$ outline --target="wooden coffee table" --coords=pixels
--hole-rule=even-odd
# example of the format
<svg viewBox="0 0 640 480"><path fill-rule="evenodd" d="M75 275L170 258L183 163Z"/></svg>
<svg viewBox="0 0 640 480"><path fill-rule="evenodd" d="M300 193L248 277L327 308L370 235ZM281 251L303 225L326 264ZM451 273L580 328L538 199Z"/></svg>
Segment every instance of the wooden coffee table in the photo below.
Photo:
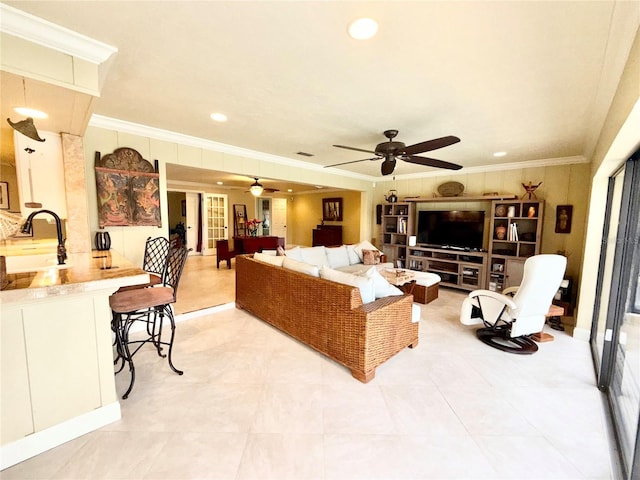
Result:
<svg viewBox="0 0 640 480"><path fill-rule="evenodd" d="M407 269L395 268L388 268L381 271L382 276L390 283L398 287L414 281L415 275L413 271Z"/></svg>

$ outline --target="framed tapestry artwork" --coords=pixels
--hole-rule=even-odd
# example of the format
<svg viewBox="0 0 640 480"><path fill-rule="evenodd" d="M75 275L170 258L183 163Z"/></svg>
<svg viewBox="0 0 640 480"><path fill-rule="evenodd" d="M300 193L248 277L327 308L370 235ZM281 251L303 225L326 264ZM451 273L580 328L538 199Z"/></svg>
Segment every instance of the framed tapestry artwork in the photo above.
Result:
<svg viewBox="0 0 640 480"><path fill-rule="evenodd" d="M323 221L343 221L343 213L342 200L344 200L340 197L338 198L326 198L322 200L323 204Z"/></svg>
<svg viewBox="0 0 640 480"><path fill-rule="evenodd" d="M98 219L100 228L107 226L161 226L159 176L155 167L134 149L123 147L101 158L100 153L96 151L95 166L98 206Z"/></svg>

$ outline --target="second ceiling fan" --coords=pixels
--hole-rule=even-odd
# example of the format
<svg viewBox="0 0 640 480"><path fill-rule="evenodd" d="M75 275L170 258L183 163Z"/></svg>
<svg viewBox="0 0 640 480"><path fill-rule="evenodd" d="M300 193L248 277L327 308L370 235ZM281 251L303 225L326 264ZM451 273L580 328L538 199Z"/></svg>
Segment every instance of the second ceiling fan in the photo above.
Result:
<svg viewBox="0 0 640 480"><path fill-rule="evenodd" d="M461 165L427 157L415 156L418 154L442 148L460 142L460 138L453 136L448 136L430 140L407 146L404 143L392 140L398 135L398 130L386 130L383 134L390 140L377 145L374 151L340 145L332 145L336 147L351 150L375 154L375 157L357 160L330 165L325 166L325 168L349 164L368 160L370 161L384 159L380 169L383 176L391 174L395 168L397 159L411 163L427 166L456 170L462 169Z"/></svg>

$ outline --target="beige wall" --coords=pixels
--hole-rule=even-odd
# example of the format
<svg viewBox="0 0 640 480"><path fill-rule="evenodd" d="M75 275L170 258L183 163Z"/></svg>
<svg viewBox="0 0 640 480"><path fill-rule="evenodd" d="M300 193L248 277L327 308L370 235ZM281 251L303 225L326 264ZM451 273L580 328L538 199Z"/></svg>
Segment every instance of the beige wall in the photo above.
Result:
<svg viewBox="0 0 640 480"><path fill-rule="evenodd" d="M567 274L572 276L576 282L580 277L583 258L583 247L587 207L590 164L576 164L490 172L484 173L451 175L427 178L418 178L384 182L377 185L374 192L374 201L384 204L384 195L392 188L397 189L400 199L406 196L416 196L433 198L439 185L448 181L457 181L465 186L464 196L479 196L489 192L496 192L500 194L514 194L520 197L525 193L522 184L543 182L535 192L538 199L545 201L541 247L541 253L551 253L564 252L568 258ZM557 205L573 205L572 233L566 234L555 233L555 213ZM490 202L484 201L434 203L438 209L456 208L461 209L490 211ZM380 236L380 226L376 224L374 232L376 236ZM420 203L417 209L428 209L427 203ZM485 248L488 244L488 232L485 232Z"/></svg>
<svg viewBox="0 0 640 480"><path fill-rule="evenodd" d="M167 192L166 165L168 163L212 169L251 176L256 175L279 179L322 184L333 188L349 188L355 190L366 190L370 184L361 180L293 167L284 168L279 164L208 150L204 148L180 144L120 131L94 127L89 127L84 138L84 149L86 172L86 183L89 207L89 222L92 236L98 228L97 207L94 164L94 157L96 150L105 155L120 147L129 147L135 149L146 159L151 161L157 159L159 164L161 198L165 198L164 193ZM109 227L105 229L111 234L113 248L135 264L141 264L144 250L144 242L148 236L168 235L169 224L167 202L162 200L161 207L162 227ZM233 204L246 204L248 217L255 216L255 199L251 194L236 190L227 190L200 187L180 188L176 185L171 185L171 190L200 191L229 194L230 209ZM293 215L288 212L288 234L287 243L296 243L295 238L299 235L290 232L300 228L299 221L309 221L308 233L309 239L305 244L311 244L311 224L319 223L319 213L310 212L302 217L298 216L294 201L288 200L288 209ZM354 205L349 210L345 219L349 224L345 238L357 242L361 235L351 233L361 229L359 201L360 192L347 202ZM233 215L229 215L230 236L233 235Z"/></svg>
<svg viewBox="0 0 640 480"><path fill-rule="evenodd" d="M312 231L322 220L322 199L327 198L343 198L343 222L325 222L326 225L343 225L343 243L358 243L361 239L361 227L360 223L361 203L361 193L356 191L348 191L322 192L296 195L289 204L291 211L289 233L291 237L291 243L298 245L312 246Z"/></svg>
<svg viewBox="0 0 640 480"><path fill-rule="evenodd" d="M630 54L603 127L594 153L590 178L588 182L590 193L585 241L585 250L589 252L589 256L585 258L578 302L574 335L585 340L589 339L593 313L593 308L596 298L596 285L598 274L598 258L602 241L602 231L605 215L608 179L640 145L640 70L640 30L638 28Z"/></svg>

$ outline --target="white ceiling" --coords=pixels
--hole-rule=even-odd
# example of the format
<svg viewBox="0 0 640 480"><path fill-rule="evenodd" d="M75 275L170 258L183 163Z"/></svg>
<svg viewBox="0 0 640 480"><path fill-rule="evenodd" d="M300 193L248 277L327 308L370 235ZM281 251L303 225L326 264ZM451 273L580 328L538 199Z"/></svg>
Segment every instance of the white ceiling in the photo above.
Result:
<svg viewBox="0 0 640 480"><path fill-rule="evenodd" d="M563 163L590 157L640 20L640 2L580 1L410 1L267 1L163 1L145 2L5 1L4 3L118 48L110 63L100 98L93 103L93 113L292 159L324 165L366 158L370 155L331 147L334 143L373 150L387 128L400 130L397 139L408 145L446 135L457 135L461 143L425 154L474 170L499 163ZM379 34L370 41L355 41L346 34L348 23L361 15L377 19ZM343 170L380 178L380 161L369 161L338 167ZM399 162L396 175L434 172L431 168ZM224 112L230 120L218 124L208 118L211 112ZM495 151L508 151L502 159L492 157ZM301 151L315 154L309 158L295 154Z"/></svg>

